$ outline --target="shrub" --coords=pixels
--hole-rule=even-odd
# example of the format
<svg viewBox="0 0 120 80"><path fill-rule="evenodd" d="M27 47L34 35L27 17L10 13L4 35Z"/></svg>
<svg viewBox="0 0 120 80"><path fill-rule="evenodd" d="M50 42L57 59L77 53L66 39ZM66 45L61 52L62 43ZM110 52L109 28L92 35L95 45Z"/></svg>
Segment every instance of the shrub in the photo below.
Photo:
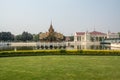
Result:
<svg viewBox="0 0 120 80"><path fill-rule="evenodd" d="M108 55L120 56L120 51L105 50L20 50L22 51L18 50L20 51L6 51L0 52L0 57L4 57L15 56L31 56L46 55L106 55L110 56Z"/></svg>

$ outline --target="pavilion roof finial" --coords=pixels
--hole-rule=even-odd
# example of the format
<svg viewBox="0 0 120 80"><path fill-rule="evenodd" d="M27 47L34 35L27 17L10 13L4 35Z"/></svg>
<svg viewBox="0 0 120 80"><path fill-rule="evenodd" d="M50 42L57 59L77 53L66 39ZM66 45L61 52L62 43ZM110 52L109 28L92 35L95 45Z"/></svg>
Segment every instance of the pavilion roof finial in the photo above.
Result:
<svg viewBox="0 0 120 80"><path fill-rule="evenodd" d="M49 27L49 32L54 32L53 25L52 26L52 21L51 19L50 29Z"/></svg>
<svg viewBox="0 0 120 80"><path fill-rule="evenodd" d="M51 21L51 26L52 24L52 19Z"/></svg>
<svg viewBox="0 0 120 80"><path fill-rule="evenodd" d="M96 29L95 28L95 24L94 27L94 32Z"/></svg>

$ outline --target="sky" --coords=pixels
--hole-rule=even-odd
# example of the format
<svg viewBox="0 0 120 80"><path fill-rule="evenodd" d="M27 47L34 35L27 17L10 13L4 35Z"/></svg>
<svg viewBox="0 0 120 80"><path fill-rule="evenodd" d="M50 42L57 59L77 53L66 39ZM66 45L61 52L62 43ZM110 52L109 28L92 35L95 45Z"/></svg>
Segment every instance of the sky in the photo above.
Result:
<svg viewBox="0 0 120 80"><path fill-rule="evenodd" d="M55 31L59 32L65 35L72 35L76 32L91 31L95 30L97 31L104 32L106 33L107 31L116 32L120 32L120 0L0 0L0 32L5 31L9 31L14 34L20 34L24 31L26 31L32 33L32 34L36 34L40 32L47 32L49 27L50 27L51 21L55 30Z"/></svg>

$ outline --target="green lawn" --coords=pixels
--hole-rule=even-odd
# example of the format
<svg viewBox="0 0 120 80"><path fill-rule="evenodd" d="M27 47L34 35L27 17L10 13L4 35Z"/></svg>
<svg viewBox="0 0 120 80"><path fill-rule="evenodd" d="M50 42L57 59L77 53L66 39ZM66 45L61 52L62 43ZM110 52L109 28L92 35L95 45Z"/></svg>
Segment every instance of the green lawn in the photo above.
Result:
<svg viewBox="0 0 120 80"><path fill-rule="evenodd" d="M120 80L120 56L27 56L29 57L25 56L27 57L6 57L0 58L0 80Z"/></svg>

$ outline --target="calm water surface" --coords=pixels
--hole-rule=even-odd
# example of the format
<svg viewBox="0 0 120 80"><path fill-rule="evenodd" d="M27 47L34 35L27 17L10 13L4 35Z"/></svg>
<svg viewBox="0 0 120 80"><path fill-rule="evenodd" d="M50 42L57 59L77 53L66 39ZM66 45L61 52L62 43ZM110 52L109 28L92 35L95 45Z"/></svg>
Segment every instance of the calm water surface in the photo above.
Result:
<svg viewBox="0 0 120 80"><path fill-rule="evenodd" d="M13 50L40 50L40 49L43 50L44 49L44 50L48 50L48 49L78 49L78 50L84 50L84 49L92 49L92 50L111 50L111 49L114 49L110 47L110 45L107 44L107 45L71 45L71 46L66 46L65 45L64 46L62 45L62 46L52 46L52 45L46 46L46 45L40 45L40 46L36 45L36 46L11 46L11 45L5 44L5 45L0 45L0 51L13 51ZM115 49L115 48L114 48ZM120 50L120 49L119 50Z"/></svg>

